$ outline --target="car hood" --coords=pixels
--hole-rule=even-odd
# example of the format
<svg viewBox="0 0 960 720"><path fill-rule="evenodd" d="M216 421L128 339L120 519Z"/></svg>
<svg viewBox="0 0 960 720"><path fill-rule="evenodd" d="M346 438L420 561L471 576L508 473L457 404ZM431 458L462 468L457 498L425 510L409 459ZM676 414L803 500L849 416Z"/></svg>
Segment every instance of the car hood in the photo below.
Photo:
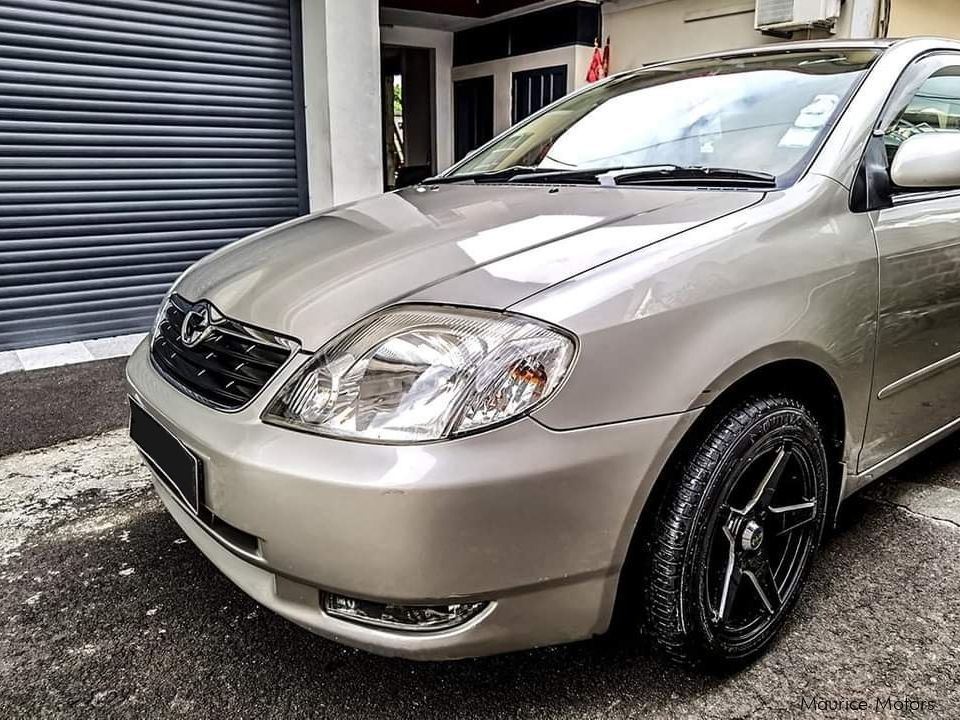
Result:
<svg viewBox="0 0 960 720"><path fill-rule="evenodd" d="M227 316L300 339L305 349L314 350L339 331L379 307L402 301L433 301L505 308L537 292L608 260L758 202L762 192L581 187L458 185L413 188L375 197L292 220L235 242L198 263L181 278L175 291L190 300L207 299Z"/></svg>

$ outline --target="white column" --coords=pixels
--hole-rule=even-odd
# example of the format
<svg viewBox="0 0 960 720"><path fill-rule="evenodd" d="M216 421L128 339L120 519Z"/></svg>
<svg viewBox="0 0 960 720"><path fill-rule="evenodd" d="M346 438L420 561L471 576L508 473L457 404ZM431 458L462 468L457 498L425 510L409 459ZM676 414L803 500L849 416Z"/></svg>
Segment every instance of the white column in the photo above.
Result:
<svg viewBox="0 0 960 720"><path fill-rule="evenodd" d="M852 38L875 38L877 34L877 27L879 15L879 0L847 0L843 9L838 30L841 36ZM848 15L849 28L844 28L844 14Z"/></svg>
<svg viewBox="0 0 960 720"><path fill-rule="evenodd" d="M378 0L302 0L303 62L305 118L310 209L314 211L377 193L382 190L382 153L379 6Z"/></svg>

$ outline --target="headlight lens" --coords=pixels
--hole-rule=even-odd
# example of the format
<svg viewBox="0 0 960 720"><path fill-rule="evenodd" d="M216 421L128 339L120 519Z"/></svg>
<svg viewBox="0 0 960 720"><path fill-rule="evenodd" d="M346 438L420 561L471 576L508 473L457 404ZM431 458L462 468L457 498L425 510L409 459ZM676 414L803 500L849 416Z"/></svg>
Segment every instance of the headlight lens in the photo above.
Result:
<svg viewBox="0 0 960 720"><path fill-rule="evenodd" d="M438 440L496 425L526 412L547 399L558 388L574 361L576 346L572 337L563 331L527 318L488 311L424 306L399 306L370 317L328 343L287 383L263 415L265 421L290 426L325 435L377 442L404 443Z"/></svg>

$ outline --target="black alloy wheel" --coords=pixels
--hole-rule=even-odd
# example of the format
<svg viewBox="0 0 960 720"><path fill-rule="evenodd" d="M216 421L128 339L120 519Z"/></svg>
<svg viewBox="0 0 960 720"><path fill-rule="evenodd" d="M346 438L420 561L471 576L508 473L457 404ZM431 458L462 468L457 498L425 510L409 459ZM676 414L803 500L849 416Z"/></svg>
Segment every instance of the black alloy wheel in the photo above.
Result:
<svg viewBox="0 0 960 720"><path fill-rule="evenodd" d="M676 478L665 495L648 538L645 586L646 624L657 646L670 657L686 664L745 662L757 657L769 645L798 596L823 533L827 511L828 466L825 445L818 422L809 410L792 398L775 396L747 399L726 413L696 446L686 452L676 469Z"/></svg>

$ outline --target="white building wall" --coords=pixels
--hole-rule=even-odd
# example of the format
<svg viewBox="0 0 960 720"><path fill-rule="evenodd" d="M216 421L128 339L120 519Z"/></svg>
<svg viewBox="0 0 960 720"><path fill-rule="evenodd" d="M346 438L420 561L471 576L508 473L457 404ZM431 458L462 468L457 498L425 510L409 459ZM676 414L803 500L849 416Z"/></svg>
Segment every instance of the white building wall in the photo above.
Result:
<svg viewBox="0 0 960 720"><path fill-rule="evenodd" d="M615 72L633 68L643 64L704 53L784 42L782 38L765 35L754 29L755 0L610 0L602 6L604 35L612 37L611 70ZM803 31L793 34L796 40L832 37L871 37L875 34L878 0L845 0L834 34L824 30Z"/></svg>
<svg viewBox="0 0 960 720"><path fill-rule="evenodd" d="M960 2L956 0L892 0L889 23L889 36L896 37L919 35L933 35L952 38L960 38Z"/></svg>

